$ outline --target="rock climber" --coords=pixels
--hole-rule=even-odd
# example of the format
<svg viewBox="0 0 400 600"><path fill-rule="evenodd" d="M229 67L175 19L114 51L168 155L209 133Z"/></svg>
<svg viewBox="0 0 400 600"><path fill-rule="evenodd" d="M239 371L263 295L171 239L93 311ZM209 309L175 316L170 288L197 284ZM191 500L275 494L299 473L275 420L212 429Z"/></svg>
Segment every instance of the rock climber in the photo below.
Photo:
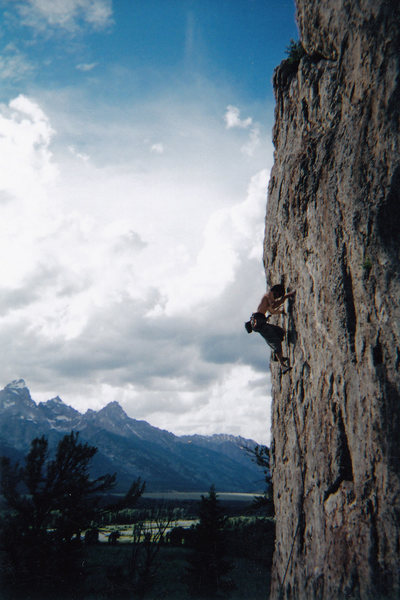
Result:
<svg viewBox="0 0 400 600"><path fill-rule="evenodd" d="M280 314L286 314L281 307L285 300L295 295L295 290L285 294L284 286L280 284L271 287L269 291L263 296L256 312L252 314L251 319L244 325L249 334L253 331L258 332L266 341L273 351L282 368L282 374L286 373L291 369L288 357L284 357L282 351L282 343L285 333L283 329L276 325L269 324L268 321L271 315ZM270 315L266 316L267 311Z"/></svg>
<svg viewBox="0 0 400 600"><path fill-rule="evenodd" d="M265 315L268 311L271 315L278 314L286 314L283 309L279 310L279 308L285 301L287 299L295 295L295 290L286 294L285 293L284 287L282 284L273 285L270 290L266 293L264 295L256 311L264 314Z"/></svg>

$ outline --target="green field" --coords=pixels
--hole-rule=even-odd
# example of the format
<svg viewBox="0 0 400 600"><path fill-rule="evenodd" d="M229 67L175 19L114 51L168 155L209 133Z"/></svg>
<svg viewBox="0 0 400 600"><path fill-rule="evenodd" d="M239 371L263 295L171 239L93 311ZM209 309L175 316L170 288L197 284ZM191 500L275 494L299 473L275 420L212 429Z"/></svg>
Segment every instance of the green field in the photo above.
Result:
<svg viewBox="0 0 400 600"><path fill-rule="evenodd" d="M124 599L133 599L139 597L132 594L132 589L127 578L127 569L123 566L128 564L131 549L126 545L109 546L105 544L100 545L86 550L86 558L88 575L85 582L85 593L80 597L89 600ZM185 570L187 566L186 558L188 551L183 548L175 548L165 547L160 550L159 561L159 566L153 581L153 588L142 597L148 600L186 600L190 599L184 579ZM230 600L265 600L269 588L270 570L264 561L251 559L244 557L232 557L233 568L231 574L235 587L226 598Z"/></svg>
<svg viewBox="0 0 400 600"><path fill-rule="evenodd" d="M199 501L202 495L207 495L208 491L202 492L181 492L172 491L163 493L157 492L144 493L143 498L162 500L195 500ZM251 503L254 497L263 493L262 491L252 493L218 492L218 499L222 502L231 501L236 502Z"/></svg>

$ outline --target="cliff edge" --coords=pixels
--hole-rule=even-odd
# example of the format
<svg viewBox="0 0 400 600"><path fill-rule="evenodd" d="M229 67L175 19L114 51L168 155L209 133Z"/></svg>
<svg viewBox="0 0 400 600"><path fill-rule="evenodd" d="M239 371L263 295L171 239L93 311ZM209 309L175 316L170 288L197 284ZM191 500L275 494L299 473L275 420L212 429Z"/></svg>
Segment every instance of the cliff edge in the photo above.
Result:
<svg viewBox="0 0 400 600"><path fill-rule="evenodd" d="M275 70L276 118L274 130L275 160L270 182L266 221L264 259L268 284L282 283L298 292L284 324L288 332L285 348L294 366L291 372L281 376L278 366L272 364L273 394L272 457L276 528L276 540L271 597L295 600L390 599L400 598L399 544L400 526L400 393L399 376L400 354L400 254L400 4L385 0L327 0L322 1L297 0L298 23L305 55L299 60L285 61Z"/></svg>

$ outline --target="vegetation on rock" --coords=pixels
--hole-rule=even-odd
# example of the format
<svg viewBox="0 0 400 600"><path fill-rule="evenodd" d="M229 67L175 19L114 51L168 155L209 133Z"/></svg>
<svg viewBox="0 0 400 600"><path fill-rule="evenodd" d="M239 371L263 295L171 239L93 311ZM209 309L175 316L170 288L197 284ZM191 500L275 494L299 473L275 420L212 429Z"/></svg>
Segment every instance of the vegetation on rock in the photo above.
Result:
<svg viewBox="0 0 400 600"><path fill-rule="evenodd" d="M306 53L300 40L296 41L291 39L289 44L286 49L286 53L288 57L285 61L289 64L298 63L306 54Z"/></svg>

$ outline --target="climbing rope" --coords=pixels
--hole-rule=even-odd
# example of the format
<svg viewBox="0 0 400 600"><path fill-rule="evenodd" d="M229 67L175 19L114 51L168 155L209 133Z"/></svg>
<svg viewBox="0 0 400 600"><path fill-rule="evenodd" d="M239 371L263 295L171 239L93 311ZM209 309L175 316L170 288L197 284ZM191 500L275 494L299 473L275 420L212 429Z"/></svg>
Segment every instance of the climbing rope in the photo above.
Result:
<svg viewBox="0 0 400 600"><path fill-rule="evenodd" d="M296 437L299 455L300 461L300 467L302 462L303 456L300 444L298 429L297 422L295 414L293 398L291 400L293 418ZM303 487L303 492L304 490L305 484L303 468L300 469Z"/></svg>
<svg viewBox="0 0 400 600"><path fill-rule="evenodd" d="M286 567L283 579L281 585L281 589L283 590L284 585L287 573L292 555L294 547L294 545L297 535L300 525L300 518L299 518L297 526L293 539L291 549Z"/></svg>
<svg viewBox="0 0 400 600"><path fill-rule="evenodd" d="M293 552L294 546L298 532L300 528L301 520L301 515L299 512L297 526L294 534L292 543L282 582L280 586L280 597L283 593L283 589L292 556ZM291 398L292 411L295 430L297 443L301 465L302 453L299 438L298 429L295 415L293 398ZM303 469L300 469L303 487L303 494L305 485Z"/></svg>

